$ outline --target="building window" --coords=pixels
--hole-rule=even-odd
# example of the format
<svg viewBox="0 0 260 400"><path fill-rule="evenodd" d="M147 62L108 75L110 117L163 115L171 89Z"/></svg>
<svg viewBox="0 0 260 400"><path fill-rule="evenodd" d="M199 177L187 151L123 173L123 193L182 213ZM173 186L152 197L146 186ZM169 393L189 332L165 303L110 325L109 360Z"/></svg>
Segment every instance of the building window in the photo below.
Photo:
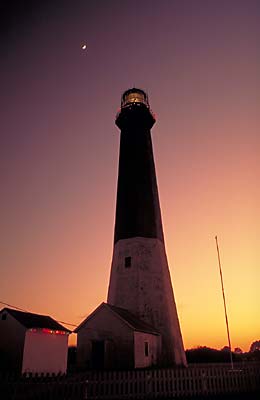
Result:
<svg viewBox="0 0 260 400"><path fill-rule="evenodd" d="M125 257L125 268L130 268L131 266L131 257Z"/></svg>
<svg viewBox="0 0 260 400"><path fill-rule="evenodd" d="M148 357L149 353L149 343L147 342L143 343L145 344L144 353L145 351L145 356Z"/></svg>
<svg viewBox="0 0 260 400"><path fill-rule="evenodd" d="M7 319L7 314L5 313L3 315L2 313L2 318L0 319L5 320Z"/></svg>

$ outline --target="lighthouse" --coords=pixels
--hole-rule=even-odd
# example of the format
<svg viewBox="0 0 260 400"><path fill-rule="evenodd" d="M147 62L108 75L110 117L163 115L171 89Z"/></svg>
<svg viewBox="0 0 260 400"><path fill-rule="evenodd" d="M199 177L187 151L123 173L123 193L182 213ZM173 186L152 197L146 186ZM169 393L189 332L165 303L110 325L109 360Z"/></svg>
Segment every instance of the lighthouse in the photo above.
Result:
<svg viewBox="0 0 260 400"><path fill-rule="evenodd" d="M186 360L178 317L166 254L155 168L151 136L151 129L155 122L155 118L150 108L147 94L141 89L134 88L126 91L121 97L121 107L116 117L116 124L120 130L120 148L114 240L114 245L107 301L108 305L127 310L137 318L155 329L161 335L161 345L157 365L159 366L186 365Z"/></svg>

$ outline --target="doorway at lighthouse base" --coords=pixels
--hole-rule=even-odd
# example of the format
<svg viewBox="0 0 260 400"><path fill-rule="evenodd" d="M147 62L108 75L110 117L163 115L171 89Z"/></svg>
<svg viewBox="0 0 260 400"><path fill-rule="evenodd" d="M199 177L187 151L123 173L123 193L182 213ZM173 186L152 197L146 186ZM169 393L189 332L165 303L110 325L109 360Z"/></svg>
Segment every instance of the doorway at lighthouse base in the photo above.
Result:
<svg viewBox="0 0 260 400"><path fill-rule="evenodd" d="M141 320L127 310L104 303L102 303L76 328L77 338L77 364L80 369L123 369L144 368L158 365L161 353L161 335L156 329Z"/></svg>

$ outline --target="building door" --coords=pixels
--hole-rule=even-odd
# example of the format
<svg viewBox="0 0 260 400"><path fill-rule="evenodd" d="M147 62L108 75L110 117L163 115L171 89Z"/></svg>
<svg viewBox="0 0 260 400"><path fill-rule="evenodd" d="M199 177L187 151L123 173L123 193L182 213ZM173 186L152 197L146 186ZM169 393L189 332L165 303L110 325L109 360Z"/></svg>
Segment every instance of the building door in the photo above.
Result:
<svg viewBox="0 0 260 400"><path fill-rule="evenodd" d="M105 345L104 341L92 341L92 365L94 369L103 369L104 367L105 346Z"/></svg>

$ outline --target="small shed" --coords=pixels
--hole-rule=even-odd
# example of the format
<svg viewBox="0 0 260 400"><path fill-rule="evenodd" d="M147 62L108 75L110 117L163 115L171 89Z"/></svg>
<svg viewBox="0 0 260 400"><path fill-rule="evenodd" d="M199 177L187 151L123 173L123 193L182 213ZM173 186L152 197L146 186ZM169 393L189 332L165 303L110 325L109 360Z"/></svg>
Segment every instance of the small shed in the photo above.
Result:
<svg viewBox="0 0 260 400"><path fill-rule="evenodd" d="M79 368L84 369L128 369L149 367L157 364L161 349L161 337L158 331L154 328L138 318L127 310L104 303L101 303L75 330L77 337L77 363Z"/></svg>
<svg viewBox="0 0 260 400"><path fill-rule="evenodd" d="M5 308L0 311L0 357L2 358L1 367L7 370L22 372L37 373L66 373L67 367L68 337L70 331L52 318L48 316L19 311L9 308Z"/></svg>

